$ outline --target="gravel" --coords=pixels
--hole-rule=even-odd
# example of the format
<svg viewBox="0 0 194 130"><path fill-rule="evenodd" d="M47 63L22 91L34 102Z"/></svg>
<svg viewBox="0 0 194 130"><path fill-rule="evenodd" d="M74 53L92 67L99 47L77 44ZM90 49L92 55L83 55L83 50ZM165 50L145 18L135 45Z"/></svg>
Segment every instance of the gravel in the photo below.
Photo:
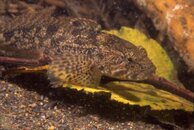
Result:
<svg viewBox="0 0 194 130"><path fill-rule="evenodd" d="M48 82L44 76L30 75L22 75L7 81L0 80L0 130L43 130L47 129L50 130L126 130L130 129L137 130L141 129L148 130L157 130L163 129L161 124L153 123L148 123L151 121L146 121L146 115L142 115L147 108L143 109L136 106L132 107L111 101L107 98L109 97L102 94L103 95L98 95L86 94L83 92L79 92L62 88L51 88Z"/></svg>

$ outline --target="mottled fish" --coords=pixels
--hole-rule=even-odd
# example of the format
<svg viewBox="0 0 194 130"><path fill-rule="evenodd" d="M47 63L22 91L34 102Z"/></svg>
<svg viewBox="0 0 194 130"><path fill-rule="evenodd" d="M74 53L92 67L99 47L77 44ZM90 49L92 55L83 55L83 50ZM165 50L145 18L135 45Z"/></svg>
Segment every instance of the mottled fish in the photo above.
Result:
<svg viewBox="0 0 194 130"><path fill-rule="evenodd" d="M92 20L81 18L73 18L60 16L56 16L49 10L44 10L39 12L18 16L11 21L0 25L0 34L1 38L0 49L0 56L19 58L24 58L34 60L39 59L42 57L49 57L48 67L48 76L52 83L58 86L64 83L87 86L92 86L94 87L99 85L102 76L106 76L112 78L120 80L130 80L134 81L145 80L155 73L155 67L148 57L144 48L135 46L131 43L110 34L102 32L100 25Z"/></svg>

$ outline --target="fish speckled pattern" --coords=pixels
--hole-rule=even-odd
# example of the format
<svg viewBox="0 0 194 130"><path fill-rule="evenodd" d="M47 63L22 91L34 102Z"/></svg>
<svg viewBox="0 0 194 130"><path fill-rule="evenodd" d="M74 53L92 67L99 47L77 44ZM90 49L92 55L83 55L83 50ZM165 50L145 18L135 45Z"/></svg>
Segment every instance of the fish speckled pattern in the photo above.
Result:
<svg viewBox="0 0 194 130"><path fill-rule="evenodd" d="M44 10L39 12L23 15L17 17L9 23L3 23L0 27L0 32L4 40L0 45L0 56L35 59L46 56L52 60L49 63L48 76L55 86L58 86L64 83L88 86L95 86L99 85L101 77L105 76L121 80L134 80L134 81L147 79L147 78L155 73L155 67L148 57L146 51L141 47L137 47L132 44L113 35L102 32L99 24L92 20L81 18L74 18L59 16L55 16L51 10Z"/></svg>

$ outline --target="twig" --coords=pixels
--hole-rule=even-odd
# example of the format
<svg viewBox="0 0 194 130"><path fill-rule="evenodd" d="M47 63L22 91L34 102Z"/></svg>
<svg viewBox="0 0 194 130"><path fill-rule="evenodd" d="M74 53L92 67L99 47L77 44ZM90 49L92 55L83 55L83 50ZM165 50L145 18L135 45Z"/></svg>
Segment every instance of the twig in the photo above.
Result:
<svg viewBox="0 0 194 130"><path fill-rule="evenodd" d="M148 79L142 82L147 83L153 85L159 89L165 90L174 94L182 97L192 102L194 102L194 93L191 91L187 89L182 86L178 86L175 84L169 81L164 78L162 78L157 76L153 76Z"/></svg>
<svg viewBox="0 0 194 130"><path fill-rule="evenodd" d="M23 65L34 66L38 66L45 65L50 62L50 58L46 57L42 57L42 58L36 60L34 59L17 58L9 57L0 56L0 63L6 63L18 65Z"/></svg>
<svg viewBox="0 0 194 130"><path fill-rule="evenodd" d="M114 78L110 78L110 79L106 77L103 77L103 83L101 84L105 84L109 82L116 81L132 82L141 83L146 83L152 85L157 88L163 90L167 91L171 93L184 98L192 102L194 102L194 93L191 91L187 89L183 86L179 86L169 81L164 78L160 77L156 75L153 76L148 79L139 81L133 80L121 80Z"/></svg>

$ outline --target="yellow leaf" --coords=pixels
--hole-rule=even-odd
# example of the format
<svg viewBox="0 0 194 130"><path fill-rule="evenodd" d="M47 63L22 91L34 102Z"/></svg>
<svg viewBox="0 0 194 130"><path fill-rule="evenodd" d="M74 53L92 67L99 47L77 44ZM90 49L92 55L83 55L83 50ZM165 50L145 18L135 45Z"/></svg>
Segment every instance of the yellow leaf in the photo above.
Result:
<svg viewBox="0 0 194 130"><path fill-rule="evenodd" d="M153 86L147 84L128 82L129 83L123 82L112 82L104 86L103 86L96 88L92 88L79 86L73 85L63 85L63 87L67 87L73 89L75 89L79 91L83 91L83 90L87 93L102 93L100 92L106 93L109 95L111 92L111 100L113 100L126 104L133 105L146 106L150 106L152 110L177 110L181 109L183 110L192 112L194 108L194 104L187 100L170 93L153 87Z"/></svg>

